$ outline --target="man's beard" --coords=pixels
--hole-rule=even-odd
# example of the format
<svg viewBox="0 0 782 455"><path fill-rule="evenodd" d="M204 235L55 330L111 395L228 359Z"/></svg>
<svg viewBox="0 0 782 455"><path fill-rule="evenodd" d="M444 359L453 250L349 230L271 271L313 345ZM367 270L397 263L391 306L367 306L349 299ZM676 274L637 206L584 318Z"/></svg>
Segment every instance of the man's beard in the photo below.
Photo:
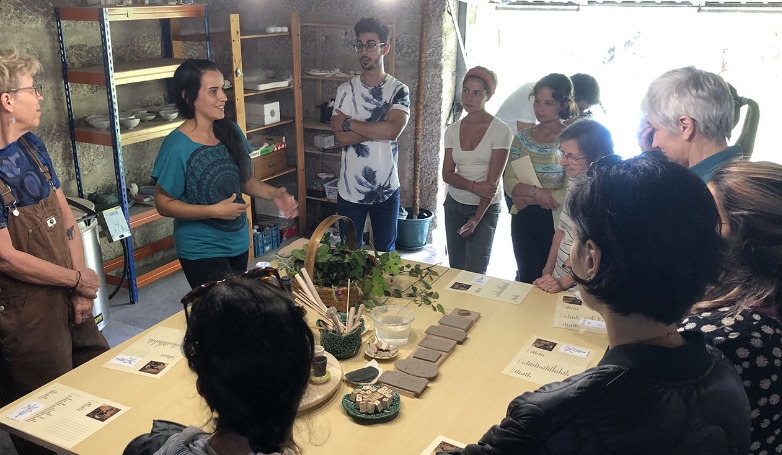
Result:
<svg viewBox="0 0 782 455"><path fill-rule="evenodd" d="M376 68L380 65L381 60L381 56L379 56L375 59L369 58L369 62L365 64L363 60L364 59L360 59L360 63L364 71L368 71L372 70Z"/></svg>

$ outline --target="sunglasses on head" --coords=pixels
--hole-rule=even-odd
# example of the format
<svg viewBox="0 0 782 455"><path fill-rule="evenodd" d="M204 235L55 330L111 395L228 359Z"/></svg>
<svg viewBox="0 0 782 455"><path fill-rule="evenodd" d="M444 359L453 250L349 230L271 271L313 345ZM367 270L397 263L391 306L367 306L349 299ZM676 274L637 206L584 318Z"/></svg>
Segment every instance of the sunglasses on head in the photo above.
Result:
<svg viewBox="0 0 782 455"><path fill-rule="evenodd" d="M203 284L193 289L180 300L183 305L186 320L189 320L189 307L194 303L201 299L209 289L233 280L246 279L258 281L267 283L271 286L284 289L277 269L272 267L265 267L263 268L254 268L238 275L221 280ZM276 279L276 283L273 284L269 279L273 277Z"/></svg>

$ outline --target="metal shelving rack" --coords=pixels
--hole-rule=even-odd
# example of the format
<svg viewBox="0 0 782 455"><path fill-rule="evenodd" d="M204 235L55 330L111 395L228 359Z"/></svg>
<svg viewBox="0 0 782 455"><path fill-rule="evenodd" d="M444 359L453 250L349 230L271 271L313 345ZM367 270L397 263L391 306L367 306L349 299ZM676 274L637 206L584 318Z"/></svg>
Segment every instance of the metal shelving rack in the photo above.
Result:
<svg viewBox="0 0 782 455"><path fill-rule="evenodd" d="M154 208L130 211L128 204L122 146L163 137L181 124L182 120L170 122L154 121L143 124L130 131L120 131L116 86L121 85L170 78L183 59L182 42L172 37L180 34L181 18L203 18L207 58L211 59L210 33L206 5L168 5L162 6L108 7L71 7L55 8L55 12L73 155L79 197L84 197L77 142L108 146L112 148L117 192L120 205L131 229L161 218ZM113 21L160 20L162 36L162 58L132 63L115 63L111 40L110 25ZM181 269L177 259L137 277L135 261L173 246L173 239L169 237L135 250L131 238L122 240L126 246L125 258L120 257L103 263L107 272L122 267L123 261L127 261L127 285L131 304L138 300L138 288ZM62 25L62 21L77 21L98 22L100 31L103 65L83 68L69 68ZM77 126L74 118L70 84L85 84L106 87L110 126L108 132L89 127ZM118 285L122 278L106 274L107 282Z"/></svg>

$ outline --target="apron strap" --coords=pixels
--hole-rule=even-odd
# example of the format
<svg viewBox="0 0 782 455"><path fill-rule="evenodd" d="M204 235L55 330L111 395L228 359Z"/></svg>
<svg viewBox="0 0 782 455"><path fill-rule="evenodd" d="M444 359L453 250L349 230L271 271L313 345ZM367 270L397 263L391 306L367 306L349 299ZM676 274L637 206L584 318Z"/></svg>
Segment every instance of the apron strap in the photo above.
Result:
<svg viewBox="0 0 782 455"><path fill-rule="evenodd" d="M11 188L0 178L0 193L2 193L3 205L5 207L11 207L16 205L17 203L16 199L13 194Z"/></svg>
<svg viewBox="0 0 782 455"><path fill-rule="evenodd" d="M47 180L51 186L53 186L52 177L49 169L46 165L41 162L36 153L24 137L20 137L20 141L24 146L30 154L38 166L41 172Z"/></svg>

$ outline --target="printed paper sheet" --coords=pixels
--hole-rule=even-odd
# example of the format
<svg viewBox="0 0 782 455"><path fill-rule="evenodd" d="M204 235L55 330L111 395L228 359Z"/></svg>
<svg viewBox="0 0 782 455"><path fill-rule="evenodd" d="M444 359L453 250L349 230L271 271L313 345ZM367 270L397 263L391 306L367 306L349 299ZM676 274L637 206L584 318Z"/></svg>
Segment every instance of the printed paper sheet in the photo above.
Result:
<svg viewBox="0 0 782 455"><path fill-rule="evenodd" d="M533 287L531 284L505 280L478 274L466 271L461 271L456 278L446 285L445 289L451 291L514 304L520 304Z"/></svg>
<svg viewBox="0 0 782 455"><path fill-rule="evenodd" d="M537 176L529 155L526 155L514 160L510 163L511 167L515 173L520 183L536 186L540 188L542 186ZM510 215L514 215L519 212L515 205L510 210ZM506 191L510 197L510 192L514 188L508 188Z"/></svg>
<svg viewBox="0 0 782 455"><path fill-rule="evenodd" d="M580 331L586 331L606 334L605 323L600 314L585 306L578 298L571 294L560 294L559 296L554 318L554 327L558 327L563 328Z"/></svg>
<svg viewBox="0 0 782 455"><path fill-rule="evenodd" d="M185 334L184 330L165 327L156 327L144 337L138 340L109 361L103 365L103 367L120 371L156 378L161 377L183 358L182 349L182 341Z"/></svg>
<svg viewBox="0 0 782 455"><path fill-rule="evenodd" d="M462 449L467 445L457 441L446 437L439 434L420 455L435 455L440 452Z"/></svg>
<svg viewBox="0 0 782 455"><path fill-rule="evenodd" d="M62 447L71 448L96 432L127 411L130 408L54 382L50 387L12 411L2 417L5 424L29 434Z"/></svg>
<svg viewBox="0 0 782 455"><path fill-rule="evenodd" d="M586 370L595 356L595 352L587 348L557 341L547 338L535 335L529 340L504 369L502 373L542 385L552 382L560 381L568 377Z"/></svg>

